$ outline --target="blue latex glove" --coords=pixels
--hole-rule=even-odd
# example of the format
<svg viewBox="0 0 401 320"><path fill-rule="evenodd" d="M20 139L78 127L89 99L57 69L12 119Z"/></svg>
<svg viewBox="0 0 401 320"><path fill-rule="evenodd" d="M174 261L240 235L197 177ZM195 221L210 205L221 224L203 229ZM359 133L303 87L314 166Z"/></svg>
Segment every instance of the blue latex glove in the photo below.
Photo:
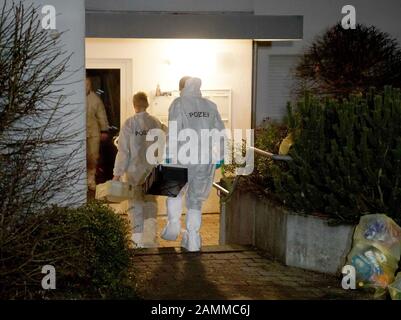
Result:
<svg viewBox="0 0 401 320"><path fill-rule="evenodd" d="M216 170L220 168L221 168L224 163L224 159L220 160L216 165Z"/></svg>

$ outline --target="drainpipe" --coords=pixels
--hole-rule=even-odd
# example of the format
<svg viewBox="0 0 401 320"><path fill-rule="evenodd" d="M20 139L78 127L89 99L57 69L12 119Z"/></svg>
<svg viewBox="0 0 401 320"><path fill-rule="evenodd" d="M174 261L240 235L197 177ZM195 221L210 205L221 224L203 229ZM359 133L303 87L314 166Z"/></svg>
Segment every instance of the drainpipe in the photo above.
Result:
<svg viewBox="0 0 401 320"><path fill-rule="evenodd" d="M255 129L256 125L256 111L257 91L258 65L258 45L257 41L253 40L252 47L252 95L251 116L251 129Z"/></svg>
<svg viewBox="0 0 401 320"><path fill-rule="evenodd" d="M258 83L258 76L259 48L264 47L271 47L272 42L263 40L253 40L252 47L252 94L251 117L251 128L255 130L257 123L257 103Z"/></svg>

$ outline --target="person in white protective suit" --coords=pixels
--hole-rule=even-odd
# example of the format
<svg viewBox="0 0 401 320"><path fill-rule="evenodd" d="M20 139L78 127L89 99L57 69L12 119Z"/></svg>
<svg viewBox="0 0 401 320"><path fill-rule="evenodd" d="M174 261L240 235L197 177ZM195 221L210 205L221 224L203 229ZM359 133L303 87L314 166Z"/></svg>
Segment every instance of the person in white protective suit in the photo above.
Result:
<svg viewBox="0 0 401 320"><path fill-rule="evenodd" d="M132 228L132 240L137 247L153 247L157 246L157 205L155 196L151 195L145 195L142 190L142 185L147 175L154 166L147 161L146 156L146 149L154 142L150 141L146 141L146 136L149 130L154 129L160 129L165 130L165 128L159 120L146 112L148 105L148 100L146 94L142 92L138 92L133 99L135 115L126 120L120 132L118 140L118 151L115 162L113 173L113 180L120 180L121 176L125 173L126 181L135 186L134 198L128 201L128 212ZM165 141L158 141L160 144L161 151Z"/></svg>
<svg viewBox="0 0 401 320"><path fill-rule="evenodd" d="M224 125L215 103L202 97L200 89L201 87L201 80L197 78L183 77L180 82L180 86L181 96L174 101L169 109L169 136L168 143L176 142L171 136L170 127L173 121L176 121L178 134L181 130L190 129L195 131L200 139L196 142L198 145L198 162L186 164L179 157L176 159L170 157L168 162L177 163L188 168L188 182L177 197L169 197L166 201L168 220L167 224L162 232L161 237L166 240L175 241L179 235L181 230L180 220L182 211L182 198L186 192L186 205L188 210L186 217L186 229L183 234L181 246L189 251L199 251L201 247L201 238L200 234L202 206L204 201L208 198L212 186L216 168L222 163L224 155L224 141L220 139L218 145L218 150L215 156L219 159L217 162L210 158L206 163L200 161L201 155L207 151L209 155L213 154L215 146L211 143L205 147L200 145L201 129L217 130L223 133ZM177 141L178 150L185 143ZM171 156L167 151L167 157ZM167 149L171 149L169 144Z"/></svg>
<svg viewBox="0 0 401 320"><path fill-rule="evenodd" d="M109 126L104 104L97 94L93 91L90 78L86 78L86 102L87 108L86 112L87 130L87 180L89 190L95 190L96 186L95 176L96 174L96 169L99 156L100 139L104 140L108 138L108 132Z"/></svg>

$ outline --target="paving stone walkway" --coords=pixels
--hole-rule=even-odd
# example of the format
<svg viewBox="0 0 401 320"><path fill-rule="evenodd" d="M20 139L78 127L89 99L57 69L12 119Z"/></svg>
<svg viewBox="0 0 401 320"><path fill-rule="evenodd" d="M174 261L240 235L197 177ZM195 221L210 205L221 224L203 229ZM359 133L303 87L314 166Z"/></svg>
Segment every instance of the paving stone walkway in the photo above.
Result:
<svg viewBox="0 0 401 320"><path fill-rule="evenodd" d="M137 270L138 294L145 299L258 299L262 300L289 299L366 299L372 297L355 291L346 291L341 288L340 279L336 277L285 266L277 262L271 260L249 247L231 246L208 246L203 248L203 253L193 253L183 252L177 248L142 249L136 252L134 263Z"/></svg>

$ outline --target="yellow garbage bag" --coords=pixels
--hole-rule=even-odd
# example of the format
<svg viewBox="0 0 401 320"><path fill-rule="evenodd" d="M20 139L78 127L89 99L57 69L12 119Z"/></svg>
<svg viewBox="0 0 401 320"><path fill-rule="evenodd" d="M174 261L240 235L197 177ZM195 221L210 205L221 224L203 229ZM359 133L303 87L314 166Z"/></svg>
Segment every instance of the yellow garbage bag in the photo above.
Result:
<svg viewBox="0 0 401 320"><path fill-rule="evenodd" d="M354 243L365 243L376 247L385 253L391 255L399 261L401 253L401 227L396 224L394 220L384 214L373 214L362 216L354 234Z"/></svg>
<svg viewBox="0 0 401 320"><path fill-rule="evenodd" d="M395 281L391 284L389 286L389 292L392 300L401 300L401 272L399 272L396 277Z"/></svg>
<svg viewBox="0 0 401 320"><path fill-rule="evenodd" d="M401 246L401 228L390 218L383 214L374 214L362 216L358 225L355 230L353 241L353 247L347 258L347 264L355 267L356 275L357 287L374 288L376 297L384 295L389 285L393 282L400 258Z"/></svg>
<svg viewBox="0 0 401 320"><path fill-rule="evenodd" d="M379 249L371 245L364 243L354 245L354 246L348 256L347 264L355 267L356 275L356 283L358 288L374 288L376 297L383 295L386 291L386 289L394 280L394 274L398 267L398 259L396 259L390 255L383 252Z"/></svg>
<svg viewBox="0 0 401 320"><path fill-rule="evenodd" d="M294 142L293 143L293 138L291 133L289 134L288 134L286 138L282 140L282 141L279 147L279 155L286 155L288 154L290 149Z"/></svg>

